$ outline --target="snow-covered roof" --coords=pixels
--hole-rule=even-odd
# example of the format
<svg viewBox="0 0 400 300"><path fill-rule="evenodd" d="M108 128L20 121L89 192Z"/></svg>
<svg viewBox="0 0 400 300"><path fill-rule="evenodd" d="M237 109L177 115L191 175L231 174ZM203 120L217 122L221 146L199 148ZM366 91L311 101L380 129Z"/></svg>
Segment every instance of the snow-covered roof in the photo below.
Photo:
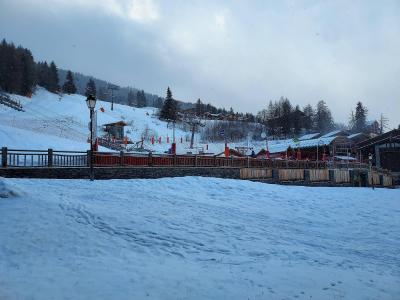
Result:
<svg viewBox="0 0 400 300"><path fill-rule="evenodd" d="M299 140L307 140L312 139L318 136L321 133L309 133L311 134L307 134L300 137Z"/></svg>
<svg viewBox="0 0 400 300"><path fill-rule="evenodd" d="M277 143L270 145L269 143L269 149L270 153L275 153L282 152L286 151L289 146L292 148L305 148L316 147L317 145L321 146L328 145L337 137L328 137L324 138L320 137L322 138L308 140L300 141L296 142L292 140L282 140L285 141L281 143Z"/></svg>
<svg viewBox="0 0 400 300"><path fill-rule="evenodd" d="M334 158L341 160L345 160L352 161L356 160L356 158L349 156L334 156Z"/></svg>
<svg viewBox="0 0 400 300"><path fill-rule="evenodd" d="M348 136L349 139L351 139L358 136L364 134L361 132L357 133L355 133Z"/></svg>
<svg viewBox="0 0 400 300"><path fill-rule="evenodd" d="M321 136L322 138L331 137L335 136L341 132L343 131L341 130L334 130L336 131L331 131L331 132L324 134L326 135Z"/></svg>

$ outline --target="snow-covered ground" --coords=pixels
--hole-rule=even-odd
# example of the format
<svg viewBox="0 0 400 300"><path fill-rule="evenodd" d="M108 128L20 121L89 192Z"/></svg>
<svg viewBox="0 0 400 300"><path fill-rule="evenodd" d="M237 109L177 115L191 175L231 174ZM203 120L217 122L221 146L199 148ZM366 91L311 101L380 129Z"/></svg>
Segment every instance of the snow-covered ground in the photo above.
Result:
<svg viewBox="0 0 400 300"><path fill-rule="evenodd" d="M104 181L16 179L0 179L0 299L276 299L400 299L400 190L353 188L324 188L292 187L232 180L192 177L152 180L116 180Z"/></svg>

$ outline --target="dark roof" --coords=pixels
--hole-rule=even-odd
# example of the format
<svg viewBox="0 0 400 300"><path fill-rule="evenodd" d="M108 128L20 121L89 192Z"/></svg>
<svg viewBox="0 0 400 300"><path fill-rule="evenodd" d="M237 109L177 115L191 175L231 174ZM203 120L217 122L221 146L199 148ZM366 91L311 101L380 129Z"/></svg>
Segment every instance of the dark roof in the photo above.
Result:
<svg viewBox="0 0 400 300"><path fill-rule="evenodd" d="M385 133L372 138L368 139L357 144L357 148L360 149L384 142L400 142L400 129L395 129L393 130Z"/></svg>
<svg viewBox="0 0 400 300"><path fill-rule="evenodd" d="M127 126L127 125L126 123L122 121L119 121L117 122L105 124L102 125L104 126Z"/></svg>

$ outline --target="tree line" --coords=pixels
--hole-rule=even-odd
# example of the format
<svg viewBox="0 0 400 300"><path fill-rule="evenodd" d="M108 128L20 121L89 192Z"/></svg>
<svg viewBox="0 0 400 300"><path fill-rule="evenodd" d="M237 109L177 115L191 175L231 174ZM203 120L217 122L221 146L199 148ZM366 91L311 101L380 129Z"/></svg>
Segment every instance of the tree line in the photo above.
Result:
<svg viewBox="0 0 400 300"><path fill-rule="evenodd" d="M325 101L321 100L314 106L308 104L301 109L298 105L293 106L289 99L281 97L279 101L270 101L268 107L260 111L257 115L257 121L265 125L269 135L273 137L284 138L297 136L302 133L313 133L311 132L325 133L337 129L344 129L354 133L365 132L369 131L367 121L368 109L363 105L361 101L357 102L355 110L351 112L348 125L335 123L330 110ZM380 131L382 134L387 123L387 119L382 116L380 122Z"/></svg>

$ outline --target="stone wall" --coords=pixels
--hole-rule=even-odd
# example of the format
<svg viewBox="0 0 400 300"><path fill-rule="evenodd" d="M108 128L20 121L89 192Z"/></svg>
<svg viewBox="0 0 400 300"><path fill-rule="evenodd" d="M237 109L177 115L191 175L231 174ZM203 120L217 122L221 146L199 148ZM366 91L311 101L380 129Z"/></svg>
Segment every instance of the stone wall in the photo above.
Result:
<svg viewBox="0 0 400 300"><path fill-rule="evenodd" d="M145 167L127 168L124 167L120 168L94 168L94 179L124 179L135 178L150 179L166 177L200 176L207 177L229 178L236 179L240 179L240 168L221 168L181 167L183 168L176 167L172 168L164 167ZM90 178L90 168L8 168L4 169L0 168L0 176L5 177L28 178L39 178L62 179L86 179Z"/></svg>

